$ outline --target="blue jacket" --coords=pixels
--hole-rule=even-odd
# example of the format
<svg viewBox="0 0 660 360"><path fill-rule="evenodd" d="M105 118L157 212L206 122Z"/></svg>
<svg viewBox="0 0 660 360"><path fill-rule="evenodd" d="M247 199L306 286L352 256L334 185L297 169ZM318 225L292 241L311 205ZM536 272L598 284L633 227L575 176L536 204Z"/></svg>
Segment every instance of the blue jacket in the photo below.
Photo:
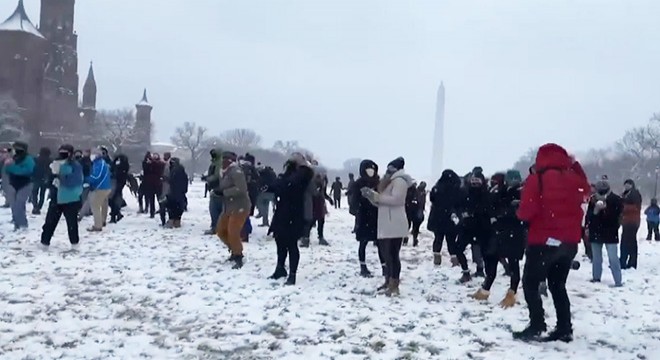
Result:
<svg viewBox="0 0 660 360"><path fill-rule="evenodd" d="M83 190L83 176L82 165L78 162L74 160L70 160L63 163L60 167L58 175L59 182L59 186L57 190L57 204L66 204L80 201Z"/></svg>
<svg viewBox="0 0 660 360"><path fill-rule="evenodd" d="M106 161L103 158L99 157L92 162L92 167L90 175L84 181L89 184L91 190L111 190L111 172L110 167Z"/></svg>
<svg viewBox="0 0 660 360"><path fill-rule="evenodd" d="M647 221L653 223L660 223L660 207L657 205L651 205L645 210L645 214L647 218Z"/></svg>
<svg viewBox="0 0 660 360"><path fill-rule="evenodd" d="M30 184L32 181L32 177L34 170L35 166L35 162L33 157L27 154L23 159L19 160L15 160L15 162L9 165L5 166L5 169L4 169L9 176L9 183L15 190L19 190Z"/></svg>

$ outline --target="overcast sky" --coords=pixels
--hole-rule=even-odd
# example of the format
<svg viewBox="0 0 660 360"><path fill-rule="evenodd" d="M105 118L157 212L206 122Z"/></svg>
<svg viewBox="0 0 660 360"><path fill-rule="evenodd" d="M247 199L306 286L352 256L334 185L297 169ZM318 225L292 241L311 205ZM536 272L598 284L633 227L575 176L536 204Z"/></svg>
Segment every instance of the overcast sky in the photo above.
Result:
<svg viewBox="0 0 660 360"><path fill-rule="evenodd" d="M429 174L437 86L443 80L447 91L445 165L464 172L479 164L488 172L505 169L529 148L551 140L576 151L614 143L628 127L644 124L652 113L660 110L660 1L576 0L421 1L381 0L245 0L78 0L76 22L82 87L89 60L94 60L100 109L130 106L139 100L143 86L149 88L157 139L167 141L177 124L191 120L209 127L214 134L235 127L253 128L262 135L267 146L279 139L295 139L318 154L325 164L338 168L347 157L371 158L383 164L400 154L406 158L408 171L419 179ZM39 18L39 0L25 0L28 12L35 24ZM17 0L1 0L0 17L5 18L14 8Z"/></svg>

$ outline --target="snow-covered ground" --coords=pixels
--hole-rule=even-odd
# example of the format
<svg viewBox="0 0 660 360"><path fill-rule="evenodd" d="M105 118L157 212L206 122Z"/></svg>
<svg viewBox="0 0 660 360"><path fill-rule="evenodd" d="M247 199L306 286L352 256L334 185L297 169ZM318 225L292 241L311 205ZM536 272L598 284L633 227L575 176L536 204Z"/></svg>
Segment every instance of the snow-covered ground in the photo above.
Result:
<svg viewBox="0 0 660 360"><path fill-rule="evenodd" d="M315 241L310 249L302 249L298 286L285 288L282 281L267 280L275 265L275 243L265 236L265 230L257 227L245 251L248 260L242 271L231 270L226 250L216 237L200 235L208 227L207 202L202 197L203 188L198 182L190 189L190 211L184 215L184 227L177 230L162 230L155 221L136 213L135 201L131 198L126 218L118 225L110 225L104 233L91 235L83 230L81 253L71 255L63 221L47 254L37 248L43 216L30 217L31 231L17 235L11 231L9 210L0 208L0 359L138 359L458 359L659 359L660 355L660 245L640 241L640 270L624 272L625 288L610 288L611 275L605 270L602 284L589 284L590 266L584 261L581 269L570 274L569 284L576 338L573 343L531 344L512 341L510 330L523 328L528 317L524 303L505 311L496 305L504 296L508 278L498 277L489 303L476 303L466 296L477 289L478 280L467 286L456 284L460 272L445 262L440 268L432 265L430 234L423 234L420 248L405 247L402 251L402 297L392 299L374 294L382 278L365 279L358 277L357 243L351 235L352 219L346 210L331 211L326 227L331 247L319 247ZM379 272L376 249L369 245L367 258L372 272ZM551 300L546 301L550 325L556 320ZM89 226L90 219L85 219L82 228Z"/></svg>

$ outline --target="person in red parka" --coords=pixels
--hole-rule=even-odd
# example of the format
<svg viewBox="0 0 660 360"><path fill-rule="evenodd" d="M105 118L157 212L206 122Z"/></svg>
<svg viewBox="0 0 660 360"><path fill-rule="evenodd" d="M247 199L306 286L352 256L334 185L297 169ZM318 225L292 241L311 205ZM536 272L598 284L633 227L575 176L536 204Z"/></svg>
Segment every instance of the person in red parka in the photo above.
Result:
<svg viewBox="0 0 660 360"><path fill-rule="evenodd" d="M523 281L524 294L530 314L530 324L522 331L513 333L514 338L523 340L560 341L571 342L573 333L571 320L570 303L566 289L566 280L581 240L583 212L582 204L590 189L586 176L580 164L571 157L564 148L555 144L546 144L539 148L534 166L535 172L528 177L523 188L520 206L517 212L519 219L527 223L529 227ZM553 298L557 315L557 327L546 337L538 338L546 330L545 315L539 291L539 285L547 276L548 286Z"/></svg>

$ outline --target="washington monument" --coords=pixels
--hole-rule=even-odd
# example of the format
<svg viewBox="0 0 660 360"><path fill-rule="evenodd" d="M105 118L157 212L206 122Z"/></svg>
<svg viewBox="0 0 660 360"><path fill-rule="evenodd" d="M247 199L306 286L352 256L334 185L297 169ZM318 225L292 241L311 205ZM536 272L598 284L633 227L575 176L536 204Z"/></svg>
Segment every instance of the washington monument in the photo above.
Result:
<svg viewBox="0 0 660 360"><path fill-rule="evenodd" d="M443 169L444 132L444 122L445 100L445 89L443 84L441 81L437 94L434 137L433 142L433 149L431 169L433 178L435 180L439 179L442 173Z"/></svg>

